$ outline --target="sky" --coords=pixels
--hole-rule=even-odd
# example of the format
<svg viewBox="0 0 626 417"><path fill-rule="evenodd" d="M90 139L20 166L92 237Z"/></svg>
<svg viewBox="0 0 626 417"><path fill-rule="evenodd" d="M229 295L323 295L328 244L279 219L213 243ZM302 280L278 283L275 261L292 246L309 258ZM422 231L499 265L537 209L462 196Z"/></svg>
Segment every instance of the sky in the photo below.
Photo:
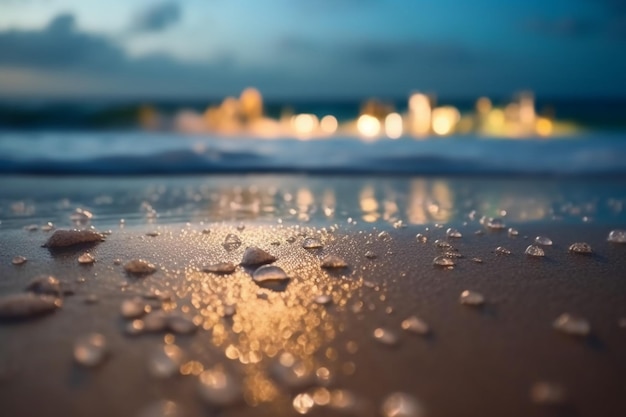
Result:
<svg viewBox="0 0 626 417"><path fill-rule="evenodd" d="M406 97L411 91L423 91L445 97L474 98L479 96L508 97L521 90L533 90L538 97L626 97L626 0L206 0L0 0L0 97L61 98L215 98L236 94L247 86L257 87L265 97L297 99L318 98Z"/></svg>

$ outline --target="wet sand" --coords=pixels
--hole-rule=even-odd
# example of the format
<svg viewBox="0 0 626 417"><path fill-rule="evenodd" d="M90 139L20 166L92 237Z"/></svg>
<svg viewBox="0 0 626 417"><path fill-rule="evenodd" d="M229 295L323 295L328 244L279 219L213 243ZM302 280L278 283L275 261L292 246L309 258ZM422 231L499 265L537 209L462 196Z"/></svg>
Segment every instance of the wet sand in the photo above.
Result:
<svg viewBox="0 0 626 417"><path fill-rule="evenodd" d="M325 245L321 250L306 250L301 247L302 235L290 244L286 239L302 231L291 226L247 225L242 232L232 225L138 227L114 231L107 239L89 250L97 260L93 266L80 266L76 260L84 248L55 253L40 247L46 236L43 232L3 231L0 240L0 293L20 292L38 274L51 274L73 286L76 294L65 296L62 309L46 317L0 325L0 403L6 415L91 416L135 416L148 404L162 398L174 400L190 415L209 413L197 393L197 377L178 375L161 381L148 372L148 354L163 343L165 333L128 336L123 333L125 322L118 309L122 300L155 288L171 292L175 302L166 308L189 307L193 314L203 314L200 329L192 335L175 335L175 342L189 358L208 368L222 363L242 381L246 402L223 409L224 415L297 415L290 403L295 391L271 382L268 369L276 352L287 351L332 371L328 389L346 389L362 399L363 407L355 415L377 415L380 402L390 392L403 391L415 395L431 416L562 416L620 416L626 414L626 330L617 324L626 314L625 246L606 243L607 230L590 226L568 227L525 226L514 239L505 232L474 235L475 223L459 229L465 236L451 241L463 256L452 271L434 267L431 260L440 252L431 242L445 236L445 229L430 229L428 243L418 243L414 235L425 227L390 229L390 241L378 239L379 229L343 230L319 235ZM233 275L220 276L199 271L204 265L220 261L239 262L245 246L258 245L278 257L277 263L293 278L282 293L259 288L241 266ZM96 369L83 369L72 360L72 347L77 336L94 331L104 334L110 345L110 357ZM537 381L553 381L566 388L568 400L559 407L534 405L529 396L530 386ZM555 332L551 323L563 312L581 315L591 322L592 334L584 339ZM128 276L113 260L146 259L158 265L158 273L141 279ZM522 253L535 235L549 235L554 241L543 259L531 259ZM415 314L430 325L433 333L425 338L401 330L400 321ZM350 265L346 271L331 272L320 269L319 260L324 254L338 254ZM459 304L459 294L468 288L486 296L486 304L479 309ZM397 347L376 342L371 333L380 326L399 335ZM593 256L572 255L566 250L570 243L583 240L594 248ZM241 236L242 247L228 252L221 246L227 232ZM219 318L223 300L237 305L233 319ZM322 292L333 295L333 305L319 306L312 300ZM227 346L235 346L244 359L227 359ZM23 266L11 265L11 257L18 254L29 258ZM251 351L259 352L259 363L241 363ZM328 407L312 408L310 415L334 415ZM505 257L494 253L496 246L504 246L513 252ZM85 298L94 293L99 302L86 305ZM374 259L364 258L368 249L378 256ZM160 236L150 237L144 233L157 229ZM482 265L471 261L474 256L483 259ZM312 228L301 234L318 235Z"/></svg>
<svg viewBox="0 0 626 417"><path fill-rule="evenodd" d="M338 194L336 215L324 222L298 221L298 212L279 225L277 220L291 209L274 204L278 212L250 216L258 191L246 194L245 204L231 196L234 184L212 179L229 197L226 207L239 213L219 222L198 216L205 200L159 209L160 218L138 204L95 206L93 224L100 230L112 229L104 243L55 252L41 246L52 232L23 230L24 225L54 220L58 228L70 225L68 214L77 202L75 189L58 190L71 180L50 180L49 199L22 200L40 210L18 216L8 215L6 202L0 238L0 296L22 292L32 279L42 274L53 275L73 289L74 294L63 296L63 307L54 313L25 321L0 321L0 403L4 416L139 416L146 407L163 398L176 402L186 415L271 416L299 415L292 402L296 394L307 393L319 403L306 413L315 416L340 415L377 416L384 398L395 391L413 394L429 416L626 416L626 328L620 327L620 319L626 318L626 246L605 241L610 230L625 227L620 216L600 215L610 194L572 196L571 201L594 203L593 221L520 221L522 212L510 209L505 221L519 230L519 236L511 237L504 231L489 231L476 220L466 222L469 208L457 196L450 208L461 214L449 218L444 228L434 228L435 219L401 228L392 228L393 218L368 225L371 211L349 221L339 210L348 197ZM172 296L164 302L146 299L147 304L192 316L200 328L192 334L154 333L130 336L124 331L130 321L120 315L120 302L157 290ZM246 246L259 246L278 258L276 262L291 278L282 292L260 287L251 278L252 269L239 266L233 274L223 275L201 272L206 265L227 261L239 264ZM198 373L218 368L233 376L242 392L239 403L215 409L198 394ZM73 345L79 337L94 331L105 335L110 355L96 368L83 368L72 358ZM166 343L175 344L185 353L178 373L168 378L156 378L150 371L151 356ZM462 256L453 269L436 268L431 261L442 252L432 242L445 238L446 227L456 227L464 237L448 240ZM529 395L532 385L541 381L554 382L565 389L567 398L557 406L536 404ZM288 351L310 377L307 384L290 384L275 376L276 362ZM583 316L591 325L591 334L581 339L554 330L553 321L564 312ZM138 257L157 265L157 273L140 278L125 274L122 263ZM554 240L541 259L528 258L523 251L540 234ZM401 321L415 314L432 328L426 337L402 330ZM465 289L482 293L487 302L480 308L460 304L459 296ZM349 268L335 271L320 268L320 260L329 253L344 258ZM339 409L324 404L339 395L343 389L357 399L355 407ZM523 191L507 192L512 198L494 198L493 206L532 200ZM372 337L378 327L396 334L399 342L391 347ZM590 256L567 253L569 244L581 241L589 243L595 252ZM325 247L311 250L301 248L305 235L319 238ZM241 238L241 246L228 250L222 245L229 232ZM87 250L97 259L93 265L80 265L76 258ZM321 294L332 295L332 304L322 306L314 300ZM29 259L22 266L11 265L12 257L20 255ZM105 190L115 203L127 185L118 185L120 193ZM61 209L49 203L66 197L72 200ZM510 256L493 253L499 245L512 251ZM235 305L235 314L228 318L224 307ZM426 244L416 241L417 232L428 236ZM523 207L531 213L537 206L529 203ZM315 202L324 193L310 192ZM382 230L389 232L389 239L378 237ZM134 189L140 200L152 201ZM130 219L120 228L119 217ZM549 195L540 187L535 195ZM575 209L576 217L588 213Z"/></svg>

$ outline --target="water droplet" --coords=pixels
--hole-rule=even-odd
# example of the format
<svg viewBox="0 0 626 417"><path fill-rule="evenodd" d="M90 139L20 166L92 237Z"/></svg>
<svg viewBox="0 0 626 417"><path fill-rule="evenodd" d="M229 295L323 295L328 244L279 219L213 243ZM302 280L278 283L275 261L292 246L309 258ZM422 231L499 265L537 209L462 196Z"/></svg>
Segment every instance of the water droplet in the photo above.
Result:
<svg viewBox="0 0 626 417"><path fill-rule="evenodd" d="M446 236L449 238L461 238L463 234L456 229L452 228L448 228L446 232Z"/></svg>
<svg viewBox="0 0 626 417"><path fill-rule="evenodd" d="M290 236L285 240L289 243L294 243L296 241L296 237L294 236Z"/></svg>
<svg viewBox="0 0 626 417"><path fill-rule="evenodd" d="M146 315L143 319L143 330L150 332L159 332L163 331L167 328L168 324L166 313L160 310L158 311L152 311ZM136 320L132 323L139 321L140 320Z"/></svg>
<svg viewBox="0 0 626 417"><path fill-rule="evenodd" d="M223 317L231 317L235 315L236 313L236 306L234 305L225 305L223 309Z"/></svg>
<svg viewBox="0 0 626 417"><path fill-rule="evenodd" d="M535 239L535 243L539 245L546 246L551 246L553 243L551 239L545 236L537 236Z"/></svg>
<svg viewBox="0 0 626 417"><path fill-rule="evenodd" d="M348 266L344 259L336 255L329 254L324 257L321 262L321 267L327 269L338 269L345 268Z"/></svg>
<svg viewBox="0 0 626 417"><path fill-rule="evenodd" d="M266 265L260 267L254 271L252 277L255 282L260 283L276 281L282 282L287 281L290 279L283 269L277 266L273 265Z"/></svg>
<svg viewBox="0 0 626 417"><path fill-rule="evenodd" d="M288 352L284 352L279 356L278 360L273 363L270 368L270 375L275 382L288 389L295 390L306 388L314 383L314 379L312 371L304 362L296 360L294 356Z"/></svg>
<svg viewBox="0 0 626 417"><path fill-rule="evenodd" d="M433 265L441 267L452 267L456 264L453 260L448 257L444 255L436 256L433 260Z"/></svg>
<svg viewBox="0 0 626 417"><path fill-rule="evenodd" d="M48 222L40 228L44 232L48 232L54 229L55 227L53 223L52 222Z"/></svg>
<svg viewBox="0 0 626 417"><path fill-rule="evenodd" d="M59 296L62 294L61 285L58 279L52 276L41 276L36 278L30 282L26 289L28 291L40 294L46 294L50 295Z"/></svg>
<svg viewBox="0 0 626 417"><path fill-rule="evenodd" d="M136 259L128 262L124 265L124 269L127 273L138 276L144 275L148 275L152 274L156 272L156 268L153 264L141 259Z"/></svg>
<svg viewBox="0 0 626 417"><path fill-rule="evenodd" d="M9 295L0 297L0 319L23 319L30 318L52 312L61 306L61 301L53 297L46 295L38 295L30 293Z"/></svg>
<svg viewBox="0 0 626 417"><path fill-rule="evenodd" d="M461 304L472 306L480 306L484 304L485 300L484 296L480 293L474 291L466 290L461 293L459 300Z"/></svg>
<svg viewBox="0 0 626 417"><path fill-rule="evenodd" d="M232 405L240 401L242 396L241 389L234 377L219 368L210 370L206 370L201 373L198 378L198 388L201 399L211 406L222 407Z"/></svg>
<svg viewBox="0 0 626 417"><path fill-rule="evenodd" d="M570 335L583 337L588 336L591 330L591 327L589 323L586 319L569 314L566 313L559 316L553 323L553 327L557 330Z"/></svg>
<svg viewBox="0 0 626 417"><path fill-rule="evenodd" d="M374 259L378 256L372 251L367 251L364 256L368 259Z"/></svg>
<svg viewBox="0 0 626 417"><path fill-rule="evenodd" d="M389 346L394 346L398 344L399 340L397 335L393 332L387 329L381 328L376 328L373 333L374 339L383 344Z"/></svg>
<svg viewBox="0 0 626 417"><path fill-rule="evenodd" d="M218 274L230 274L235 271L236 267L233 263L229 262L221 262L213 264L207 266L202 269L203 272Z"/></svg>
<svg viewBox="0 0 626 417"><path fill-rule="evenodd" d="M255 246L246 248L246 249L242 258L241 264L245 266L253 266L267 264L274 262L278 258L261 249Z"/></svg>
<svg viewBox="0 0 626 417"><path fill-rule="evenodd" d="M152 375L158 378L166 378L171 377L178 373L179 368L182 362L184 356L182 350L177 346L172 344L159 347L156 351L153 352L148 361L148 369Z"/></svg>
<svg viewBox="0 0 626 417"><path fill-rule="evenodd" d="M326 294L321 294L323 295L319 295L314 299L315 303L322 305L327 305L331 303L333 301L331 296Z"/></svg>
<svg viewBox="0 0 626 417"><path fill-rule="evenodd" d="M511 251L503 247L500 246L495 249L495 253L498 255L510 255L511 253Z"/></svg>
<svg viewBox="0 0 626 417"><path fill-rule="evenodd" d="M429 333L430 329L427 323L421 319L415 316L412 316L402 321L401 326L404 330L420 335L425 335Z"/></svg>
<svg viewBox="0 0 626 417"><path fill-rule="evenodd" d="M74 346L74 359L79 364L86 367L93 367L102 363L107 354L107 345L105 337L101 334L97 333L92 333L81 337L77 340Z"/></svg>
<svg viewBox="0 0 626 417"><path fill-rule="evenodd" d="M472 261L475 263L483 263L483 260L480 258L472 258Z"/></svg>
<svg viewBox="0 0 626 417"><path fill-rule="evenodd" d="M70 220L76 223L82 224L86 224L87 223L93 218L93 214L89 211L81 208L76 208L76 209L70 216Z"/></svg>
<svg viewBox="0 0 626 417"><path fill-rule="evenodd" d="M502 219L498 218L490 218L492 219L487 219L485 223L486 227L493 230L501 230L507 227L506 226L506 225Z"/></svg>
<svg viewBox="0 0 626 417"><path fill-rule="evenodd" d="M390 241L392 238L390 234L386 231L381 231L377 236L378 239L384 241Z"/></svg>
<svg viewBox="0 0 626 417"><path fill-rule="evenodd" d="M318 249L323 247L323 245L319 239L308 237L309 238L305 238L301 246L305 249Z"/></svg>
<svg viewBox="0 0 626 417"><path fill-rule="evenodd" d="M228 251L230 251L236 249L240 247L242 243L240 239L237 235L232 234L228 234L225 238L223 245L224 248Z"/></svg>
<svg viewBox="0 0 626 417"><path fill-rule="evenodd" d="M84 265L93 264L95 261L95 259L91 254L87 253L82 253L78 258L78 263Z"/></svg>
<svg viewBox="0 0 626 417"><path fill-rule="evenodd" d="M97 295L93 294L89 294L85 296L84 300L85 304L93 304L98 303L99 299Z"/></svg>
<svg viewBox="0 0 626 417"><path fill-rule="evenodd" d="M517 229L513 228L509 228L508 231L508 235L512 237L515 237L519 235L519 233Z"/></svg>
<svg viewBox="0 0 626 417"><path fill-rule="evenodd" d="M352 392L346 390L338 389L330 391L330 398L329 407L335 410L344 412L353 415L357 415L358 401L356 397Z"/></svg>
<svg viewBox="0 0 626 417"><path fill-rule="evenodd" d="M294 410L300 414L307 414L315 406L315 402L313 398L310 394L306 393L302 393L295 396L292 403Z"/></svg>
<svg viewBox="0 0 626 417"><path fill-rule="evenodd" d="M145 304L140 297L133 297L135 298L125 300L121 302L120 308L120 312L123 317L128 319L131 318L137 318L142 316L146 313L145 308Z"/></svg>
<svg viewBox="0 0 626 417"><path fill-rule="evenodd" d="M530 396L533 403L541 405L555 405L562 404L566 399L566 390L561 385L550 382L540 381L532 385L530 392Z"/></svg>
<svg viewBox="0 0 626 417"><path fill-rule="evenodd" d="M185 414L181 409L179 405L172 401L166 400L161 400L147 406L140 411L137 417L183 417Z"/></svg>
<svg viewBox="0 0 626 417"><path fill-rule="evenodd" d="M180 334L189 334L195 332L197 329L197 325L194 323L193 318L185 314L176 312L170 312L166 317L167 326L173 333Z"/></svg>
<svg viewBox="0 0 626 417"><path fill-rule="evenodd" d="M546 255L545 254L544 250L540 247L536 245L530 245L526 248L525 253L526 255L534 257L543 257Z"/></svg>
<svg viewBox="0 0 626 417"><path fill-rule="evenodd" d="M22 265L27 262L27 258L26 258L23 256L17 256L12 259L12 264L15 265Z"/></svg>
<svg viewBox="0 0 626 417"><path fill-rule="evenodd" d="M104 240L104 236L101 234L91 230L56 230L44 245L44 247L53 248L66 247L83 244L94 244Z"/></svg>
<svg viewBox="0 0 626 417"><path fill-rule="evenodd" d="M243 231L245 229L245 225L244 224L241 224L237 225L236 229L239 231Z"/></svg>
<svg viewBox="0 0 626 417"><path fill-rule="evenodd" d="M626 243L626 230L624 230L616 229L611 231L608 236L607 241L613 243Z"/></svg>
<svg viewBox="0 0 626 417"><path fill-rule="evenodd" d="M125 334L133 336L141 334L144 330L145 328L145 324L143 320L134 320L126 324L125 330Z"/></svg>
<svg viewBox="0 0 626 417"><path fill-rule="evenodd" d="M416 240L420 243L426 243L428 239L427 236L424 235L420 233L419 232L416 236Z"/></svg>
<svg viewBox="0 0 626 417"><path fill-rule="evenodd" d="M384 417L422 417L425 415L423 407L416 398L409 394L400 392L389 394L383 401L381 408L381 415Z"/></svg>
<svg viewBox="0 0 626 417"><path fill-rule="evenodd" d="M448 242L443 240L435 240L435 241L433 244L436 248L446 250L452 250L454 249L452 245Z"/></svg>
<svg viewBox="0 0 626 417"><path fill-rule="evenodd" d="M587 255L592 254L592 249L590 245L586 243L582 242L576 242L569 246L569 252L579 254Z"/></svg>

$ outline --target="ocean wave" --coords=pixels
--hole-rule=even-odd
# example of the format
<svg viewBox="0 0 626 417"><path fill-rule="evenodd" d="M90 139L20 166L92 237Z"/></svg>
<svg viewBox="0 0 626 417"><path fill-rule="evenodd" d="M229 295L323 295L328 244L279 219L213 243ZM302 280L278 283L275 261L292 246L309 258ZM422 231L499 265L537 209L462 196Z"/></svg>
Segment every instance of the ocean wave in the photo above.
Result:
<svg viewBox="0 0 626 417"><path fill-rule="evenodd" d="M274 172L281 173L290 172L324 174L470 175L560 175L566 176L603 175L626 175L626 138L617 134L591 134L574 138L546 140L537 139L505 140L474 138L444 138L420 140L404 139L367 142L352 138L343 138L306 141L286 139L266 140L247 138L222 138L136 132L132 133L93 133L43 134L7 133L0 135L0 174L80 174L113 175L219 173Z"/></svg>

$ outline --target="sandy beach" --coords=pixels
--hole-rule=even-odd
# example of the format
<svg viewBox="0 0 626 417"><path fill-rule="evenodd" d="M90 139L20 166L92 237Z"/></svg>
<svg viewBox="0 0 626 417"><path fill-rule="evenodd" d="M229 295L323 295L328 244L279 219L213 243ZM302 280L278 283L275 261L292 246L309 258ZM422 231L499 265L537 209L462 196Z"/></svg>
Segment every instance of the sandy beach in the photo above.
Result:
<svg viewBox="0 0 626 417"><path fill-rule="evenodd" d="M17 224L41 223L36 215L5 218L0 239L0 295L20 294L33 279L43 274L56 276L65 290L62 307L51 314L25 320L4 320L0 325L0 403L8 415L107 416L169 415L148 409L159 400L174 401L183 415L377 415L386 397L396 391L412 395L427 416L620 416L626 414L626 365L625 292L626 246L607 242L608 232L621 224L546 221L510 223L520 232L516 237L458 216L445 225L375 222L333 214L324 225L310 221L253 219L180 221L146 213L145 207L134 206L135 218L114 203L95 211L92 223L107 234L104 242L57 251L42 247L53 231L25 230ZM256 267L237 266L233 273L222 275L203 271L207 266L220 262L240 263L246 247L257 246L277 258L273 264L283 269L290 279L279 288L256 284L251 277ZM129 336L128 329L134 322L120 314L121 303L138 296L148 311L176 312L195 323L191 331L164 329ZM218 370L233 379L237 399L220 405L204 396L198 383L204 373ZM95 367L80 366L72 355L77 339L95 331L106 338L107 354ZM552 324L563 312L585 318L592 328L588 336L572 336L556 330ZM565 392L553 406L530 395L533 385L547 381ZM456 250L452 269L433 265L433 259L445 251L433 245L436 240L449 242ZM125 262L141 258L157 266L154 274L138 277L124 271ZM537 235L551 237L552 246L542 246L546 256L537 259L523 253ZM178 346L173 372L163 372L158 354L166 346ZM427 335L404 329L401 322L414 315L429 326ZM467 289L484 295L483 306L463 305L458 298ZM326 269L319 266L327 254L344 259L348 268ZM591 255L570 254L567 247L574 242L586 242L594 249ZM302 248L306 237L320 239L321 249ZM76 259L87 251L96 263L81 266ZM284 376L294 362L300 366L296 379ZM229 233L239 237L240 245L223 245ZM449 226L463 234L459 239L445 236ZM180 220L193 211L189 206L173 216ZM77 192L77 187L55 195L55 200ZM12 265L15 255L28 258L23 265ZM131 219L121 225L115 210ZM509 255L495 253L498 246L511 250ZM55 227L72 226L68 216ZM216 186L233 179L216 178ZM426 237L426 243L415 238L418 232ZM69 178L49 182L64 185Z"/></svg>

